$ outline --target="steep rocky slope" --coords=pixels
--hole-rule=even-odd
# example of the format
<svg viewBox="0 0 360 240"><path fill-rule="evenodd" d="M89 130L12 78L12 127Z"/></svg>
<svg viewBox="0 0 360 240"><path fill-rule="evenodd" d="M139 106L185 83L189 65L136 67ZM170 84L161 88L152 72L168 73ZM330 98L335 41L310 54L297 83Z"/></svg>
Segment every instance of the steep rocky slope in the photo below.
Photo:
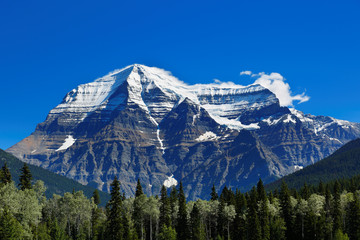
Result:
<svg viewBox="0 0 360 240"><path fill-rule="evenodd" d="M149 194L158 194L162 184L169 186L182 180L189 198L206 197L213 183L218 189L226 185L235 188L247 189L261 177L266 182L270 181L315 162L330 154L346 142L360 136L360 125L327 117L318 117L304 114L299 111L280 106L279 101L273 93L260 85L241 86L233 84L206 84L188 85L180 81L164 70L135 64L113 72L90 83L81 85L69 92L58 106L51 110L44 122L39 124L31 135L7 150L23 160L76 180L83 184L88 184L108 192L113 176L118 176L126 193L132 196L138 177L143 184L145 192Z"/></svg>

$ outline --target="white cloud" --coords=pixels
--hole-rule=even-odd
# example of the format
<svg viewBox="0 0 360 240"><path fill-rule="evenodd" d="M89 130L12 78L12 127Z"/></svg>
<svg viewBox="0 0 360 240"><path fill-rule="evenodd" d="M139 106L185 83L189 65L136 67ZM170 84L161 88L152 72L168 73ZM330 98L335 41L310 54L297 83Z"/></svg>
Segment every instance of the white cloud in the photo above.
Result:
<svg viewBox="0 0 360 240"><path fill-rule="evenodd" d="M249 70L240 72L240 75L252 75L252 71L247 71Z"/></svg>
<svg viewBox="0 0 360 240"><path fill-rule="evenodd" d="M263 72L259 73L250 75L253 77L259 77L255 80L254 84L259 84L273 92L279 100L281 106L293 106L293 102L298 100L300 104L307 101L311 98L305 94L305 92L301 93L303 94L292 95L292 92L288 83L285 82L286 80L281 74L277 73L266 74ZM251 72L249 71L243 71L246 72Z"/></svg>

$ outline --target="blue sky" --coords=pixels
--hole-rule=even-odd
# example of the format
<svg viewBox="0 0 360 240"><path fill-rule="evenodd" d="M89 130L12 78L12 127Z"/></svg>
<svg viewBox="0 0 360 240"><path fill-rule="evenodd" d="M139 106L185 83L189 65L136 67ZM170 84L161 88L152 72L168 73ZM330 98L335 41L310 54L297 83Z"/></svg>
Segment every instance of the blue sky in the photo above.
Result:
<svg viewBox="0 0 360 240"><path fill-rule="evenodd" d="M35 128L36 124L45 120L47 113L61 101L65 94L79 84L89 82L115 69L134 63L160 67L170 71L178 78L190 84L211 82L215 79L246 85L251 83L255 80L244 75L240 76L240 72L247 70L254 72L279 73L285 78L294 95L304 93L311 97L309 101L294 106L298 109L316 115L327 115L360 123L360 102L359 98L360 80L359 74L360 64L360 1L263 1L173 1L169 0L159 1L31 1L1 0L0 5L0 75L1 83L0 102L1 106L0 129L0 148L6 149L30 134Z"/></svg>

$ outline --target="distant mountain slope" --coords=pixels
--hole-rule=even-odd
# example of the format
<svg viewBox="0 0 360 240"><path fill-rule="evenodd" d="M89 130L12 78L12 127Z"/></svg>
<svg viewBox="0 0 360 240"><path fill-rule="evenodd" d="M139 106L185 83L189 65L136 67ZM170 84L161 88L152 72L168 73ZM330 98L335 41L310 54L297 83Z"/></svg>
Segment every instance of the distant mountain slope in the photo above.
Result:
<svg viewBox="0 0 360 240"><path fill-rule="evenodd" d="M162 185L171 178L174 184L182 181L185 193L190 199L207 198L213 183L217 190L227 187L248 190L261 178L265 183L279 178L318 161L328 156L346 143L360 136L360 124L323 116L315 116L281 105L279 100L273 92L258 84L243 86L232 83L217 83L189 85L179 80L166 71L158 68L135 64L111 73L94 81L78 86L66 94L61 103L50 111L45 121L39 124L31 135L6 150L23 161L46 169L90 186L109 192L111 183L115 176L120 180L127 196L133 196L137 181L139 178L147 195L159 194Z"/></svg>
<svg viewBox="0 0 360 240"><path fill-rule="evenodd" d="M346 144L330 156L312 165L308 166L303 169L286 176L274 182L267 185L267 189L270 190L276 189L281 187L280 186L283 179L286 182L290 188L294 188L298 189L302 187L305 182L311 185L317 185L320 181L327 182L338 179L345 178L350 178L356 175L360 174L360 138L349 142Z"/></svg>
<svg viewBox="0 0 360 240"><path fill-rule="evenodd" d="M86 196L90 198L92 195L95 189L91 187L82 185L77 182L73 180L57 174L51 172L40 167L28 164L33 177L33 181L42 180L47 188L45 193L48 198L55 194L61 195L66 192L79 191L79 190L83 191ZM14 156L0 149L0 167L2 167L6 161L12 176L12 180L15 181L16 185L19 183L19 177L21 174L21 169L24 163L18 159ZM110 198L108 194L103 192L99 191L102 205L104 205Z"/></svg>

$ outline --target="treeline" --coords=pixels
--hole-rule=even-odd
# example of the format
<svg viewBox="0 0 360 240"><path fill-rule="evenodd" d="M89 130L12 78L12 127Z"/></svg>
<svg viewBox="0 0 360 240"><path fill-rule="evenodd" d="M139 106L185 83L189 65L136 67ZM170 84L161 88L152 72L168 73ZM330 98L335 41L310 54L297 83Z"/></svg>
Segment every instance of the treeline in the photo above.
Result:
<svg viewBox="0 0 360 240"><path fill-rule="evenodd" d="M241 239L258 240L307 239L311 240L322 239L360 239L360 193L354 180L324 184L315 187L304 185L300 191L288 189L287 185L283 183L279 191L266 192L261 180L249 192L245 193L225 187L219 196L213 186L210 201L200 200L187 202L181 181L178 188L172 187L169 192L165 186L162 187L160 196L146 196L143 192L140 181L138 181L134 198L126 198L122 192L120 183L116 177L111 185L111 198L104 209L99 206L99 198L97 190L91 199L86 198L82 192L65 193L63 196L55 195L47 200L44 195L45 187L41 181L31 184L31 173L25 163L22 169L18 189L12 180L6 165L0 170L0 239L76 239L171 240L211 240Z"/></svg>

